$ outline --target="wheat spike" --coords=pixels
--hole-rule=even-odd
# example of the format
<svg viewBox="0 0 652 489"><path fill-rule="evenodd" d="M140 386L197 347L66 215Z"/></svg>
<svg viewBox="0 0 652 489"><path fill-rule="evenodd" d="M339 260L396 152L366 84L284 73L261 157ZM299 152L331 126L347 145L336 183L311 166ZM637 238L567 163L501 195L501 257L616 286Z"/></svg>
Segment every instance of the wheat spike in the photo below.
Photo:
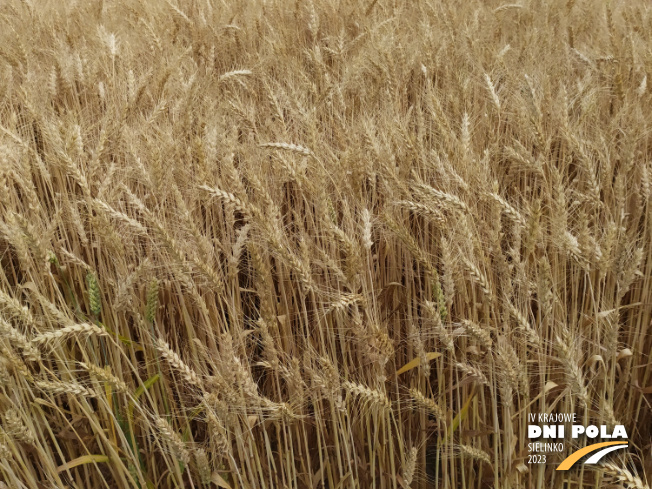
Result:
<svg viewBox="0 0 652 489"><path fill-rule="evenodd" d="M519 211L517 210L502 197L500 195L490 192L489 195L490 197L500 204L504 214L506 215L516 223L523 227L524 227L526 223L525 220Z"/></svg>
<svg viewBox="0 0 652 489"><path fill-rule="evenodd" d="M224 191L218 188L215 188L204 185L200 185L199 188L206 191L215 196L226 203L233 205L236 210L247 216L251 215L249 206L240 199L233 194L229 192Z"/></svg>
<svg viewBox="0 0 652 489"><path fill-rule="evenodd" d="M153 323L155 319L159 304L159 281L155 278L150 281L147 292L147 301L145 311L145 317L148 322Z"/></svg>
<svg viewBox="0 0 652 489"><path fill-rule="evenodd" d="M199 387L203 387L203 382L196 372L189 367L173 349L162 339L157 339L155 343L156 348L165 360L176 370L183 376L184 380L194 386Z"/></svg>
<svg viewBox="0 0 652 489"><path fill-rule="evenodd" d="M418 452L416 447L412 447L409 451L406 458L404 463L403 474L403 480L406 486L409 487L413 480L416 467L417 454Z"/></svg>
<svg viewBox="0 0 652 489"><path fill-rule="evenodd" d="M584 408L589 407L589 398L587 389L585 385L583 372L578 364L578 354L576 349L572 345L572 340L570 343L565 339L556 335L556 340L562 363L565 369L566 378L572 395L577 397Z"/></svg>
<svg viewBox="0 0 652 489"><path fill-rule="evenodd" d="M472 262L465 258L463 258L463 262L472 279L480 288L486 296L490 302L493 298L493 294L491 290L490 286L486 277Z"/></svg>
<svg viewBox="0 0 652 489"><path fill-rule="evenodd" d="M174 455L183 463L188 464L190 460L191 455L185 443L180 436L170 425L167 420L159 417L155 419L154 424L158 430L168 442Z"/></svg>
<svg viewBox="0 0 652 489"><path fill-rule="evenodd" d="M487 73L484 74L487 89L491 97L493 104L500 113L501 107L501 103L496 90L495 86L490 77Z"/></svg>
<svg viewBox="0 0 652 489"><path fill-rule="evenodd" d="M107 366L108 367L103 368L93 364L88 364L80 361L80 366L84 369L88 371L91 376L114 387L119 392L124 393L128 393L129 389L125 382L119 379L111 373L111 368Z"/></svg>
<svg viewBox="0 0 652 489"><path fill-rule="evenodd" d="M218 81L221 82L225 81L231 78L238 77L244 77L253 75L252 71L248 70L235 70L223 74L219 77Z"/></svg>
<svg viewBox="0 0 652 489"><path fill-rule="evenodd" d="M96 325L87 323L79 323L81 324L70 325L54 331L43 333L35 337L31 341L36 345L43 345L47 343L63 341L70 337L101 336L107 336L107 332L103 329Z"/></svg>
<svg viewBox="0 0 652 489"><path fill-rule="evenodd" d="M491 460L485 451L468 445L458 445L457 448L459 449L460 453L473 459L479 460L491 465Z"/></svg>
<svg viewBox="0 0 652 489"><path fill-rule="evenodd" d="M425 194L435 198L438 201L443 204L446 208L464 213L470 212L468 206L459 197L436 189L428 185L420 183L415 183L414 185L417 189L422 190Z"/></svg>
<svg viewBox="0 0 652 489"><path fill-rule="evenodd" d="M81 385L74 382L55 382L34 380L34 385L38 388L53 395L64 394L69 394L75 396L92 398L97 396L97 393L90 389L88 389Z"/></svg>
<svg viewBox="0 0 652 489"><path fill-rule="evenodd" d="M406 208L413 212L422 214L423 215L442 225L446 225L446 218L436 209L430 206L417 202L405 200L393 202L396 206Z"/></svg>
<svg viewBox="0 0 652 489"><path fill-rule="evenodd" d="M94 273L88 272L86 277L87 281L89 300L90 310L97 318L101 312L101 298L99 285L96 277Z"/></svg>
<svg viewBox="0 0 652 489"><path fill-rule="evenodd" d="M462 324L463 324L470 335L477 339L480 344L489 352L492 348L492 344L493 344L490 333L486 329L475 323L471 321L467 320L462 320Z"/></svg>
<svg viewBox="0 0 652 489"><path fill-rule="evenodd" d="M372 408L376 407L383 411L391 411L391 402L384 393L376 389L373 389L364 385L346 381L345 380L342 384L345 390L350 393L352 397L357 398L362 402L364 406Z"/></svg>
<svg viewBox="0 0 652 489"><path fill-rule="evenodd" d="M26 360L36 362L40 361L41 357L39 352L31 343L26 336L3 319L0 317L0 333L12 343L18 347L22 352Z"/></svg>
<svg viewBox="0 0 652 489"><path fill-rule="evenodd" d="M643 482L641 478L631 473L628 469L609 462L605 462L598 467L603 471L603 475L615 482L629 489L649 489L649 486Z"/></svg>
<svg viewBox="0 0 652 489"><path fill-rule="evenodd" d="M7 433L14 438L26 444L33 445L36 439L30 428L24 423L20 414L16 409L10 408L4 414L4 419L5 421L4 428Z"/></svg>
<svg viewBox="0 0 652 489"><path fill-rule="evenodd" d="M477 382L484 385L490 385L486 377L483 372L476 367L468 364L457 362L455 365L461 372Z"/></svg>
<svg viewBox="0 0 652 489"><path fill-rule="evenodd" d="M445 421L445 416L443 411L439 405L433 400L424 396L419 390L415 388L410 388L410 394L416 406L420 409L422 409L431 414L439 421Z"/></svg>
<svg viewBox="0 0 652 489"><path fill-rule="evenodd" d="M300 154L304 156L310 156L314 154L310 149L303 146L290 143L276 142L269 142L267 143L263 143L259 145L260 147L267 148L279 149Z"/></svg>
<svg viewBox="0 0 652 489"><path fill-rule="evenodd" d="M199 475L200 480L202 484L207 486L211 484L212 472L208 456L205 450L201 448L194 449L195 461Z"/></svg>

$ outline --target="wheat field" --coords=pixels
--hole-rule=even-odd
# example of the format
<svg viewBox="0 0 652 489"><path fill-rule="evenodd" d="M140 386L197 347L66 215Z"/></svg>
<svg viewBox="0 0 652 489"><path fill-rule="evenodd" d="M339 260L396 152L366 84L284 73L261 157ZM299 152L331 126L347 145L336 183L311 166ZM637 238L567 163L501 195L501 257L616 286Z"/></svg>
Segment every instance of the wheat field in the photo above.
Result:
<svg viewBox="0 0 652 489"><path fill-rule="evenodd" d="M510 5L493 0L251 0L96 0L7 0L0 4L0 488L430 489L647 487L652 474L652 92L646 79L652 72L652 8L647 1L525 0ZM567 440L561 453L549 453L547 463L529 463L528 415L576 412L578 423L626 427L629 446L595 465L580 465L563 473L554 467L587 440Z"/></svg>

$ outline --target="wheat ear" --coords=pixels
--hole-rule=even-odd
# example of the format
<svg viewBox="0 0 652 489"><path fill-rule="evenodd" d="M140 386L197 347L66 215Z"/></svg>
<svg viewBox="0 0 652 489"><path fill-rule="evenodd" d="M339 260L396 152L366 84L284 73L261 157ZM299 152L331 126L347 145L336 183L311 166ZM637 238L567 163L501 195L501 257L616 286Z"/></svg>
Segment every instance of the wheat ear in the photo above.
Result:
<svg viewBox="0 0 652 489"><path fill-rule="evenodd" d="M273 142L263 143L258 146L268 148L280 149L300 154L304 156L310 156L314 154L309 148L291 143Z"/></svg>
<svg viewBox="0 0 652 489"><path fill-rule="evenodd" d="M415 472L416 467L416 463L418 451L416 447L412 447L409 451L405 460L403 470L403 480L408 489L413 480Z"/></svg>
<svg viewBox="0 0 652 489"><path fill-rule="evenodd" d="M38 335L32 339L32 343L38 345L42 345L49 342L53 342L62 341L72 336L88 336L92 335L101 336L106 336L108 332L96 325L87 323L78 324L67 326L55 331L51 331Z"/></svg>
<svg viewBox="0 0 652 489"><path fill-rule="evenodd" d="M96 365L80 362L79 366L88 371L91 376L114 387L119 392L124 393L128 393L129 389L125 382L121 380L112 374L110 367L102 368Z"/></svg>
<svg viewBox="0 0 652 489"><path fill-rule="evenodd" d="M163 436L169 443L175 456L182 462L186 464L190 461L190 453L181 437L170 425L164 418L156 418L155 423L154 423L156 427Z"/></svg>
<svg viewBox="0 0 652 489"><path fill-rule="evenodd" d="M455 365L462 373L473 379L481 384L486 385L490 385L485 375L476 367L458 362Z"/></svg>
<svg viewBox="0 0 652 489"><path fill-rule="evenodd" d="M155 345L157 349L164 359L183 376L186 381L194 386L201 387L203 386L203 382L196 372L187 365L176 352L172 350L168 344L163 339L157 339Z"/></svg>
<svg viewBox="0 0 652 489"><path fill-rule="evenodd" d="M636 476L627 469L611 463L607 462L600 465L604 475L610 479L621 484L621 485L630 489L649 489L649 485L644 483L640 477Z"/></svg>
<svg viewBox="0 0 652 489"><path fill-rule="evenodd" d="M62 382L41 381L37 380L33 384L38 388L53 395L62 394L70 394L75 396L88 397L90 398L97 397L97 393L92 390L74 382L70 382L66 383Z"/></svg>
<svg viewBox="0 0 652 489"><path fill-rule="evenodd" d="M445 421L445 416L443 411L439 405L433 400L429 398L424 396L419 390L415 388L410 388L410 394L413 401L417 408L424 410L435 417L439 421Z"/></svg>
<svg viewBox="0 0 652 489"><path fill-rule="evenodd" d="M473 459L479 460L491 465L491 460L488 454L482 450L468 445L458 445L457 449L458 448L461 454L465 455Z"/></svg>
<svg viewBox="0 0 652 489"><path fill-rule="evenodd" d="M26 336L6 322L4 319L0 318L0 334L6 338L12 343L22 350L24 358L27 360L37 362L41 360L41 357L39 352L31 343Z"/></svg>
<svg viewBox="0 0 652 489"><path fill-rule="evenodd" d="M345 389L352 397L360 399L364 405L371 407L378 407L382 411L391 411L391 402L383 392L363 385L347 381L344 381L342 385Z"/></svg>

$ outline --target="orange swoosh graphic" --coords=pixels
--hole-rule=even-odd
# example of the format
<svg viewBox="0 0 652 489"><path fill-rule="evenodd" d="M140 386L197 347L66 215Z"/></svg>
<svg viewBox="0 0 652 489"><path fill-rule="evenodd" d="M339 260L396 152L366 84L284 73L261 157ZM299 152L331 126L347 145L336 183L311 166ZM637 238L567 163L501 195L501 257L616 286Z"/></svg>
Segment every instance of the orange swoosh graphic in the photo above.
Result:
<svg viewBox="0 0 652 489"><path fill-rule="evenodd" d="M616 441L614 442L604 442L590 445L583 448L573 453L569 456L558 466L556 470L561 471L567 470L573 466L579 459L588 454L601 448L616 445L625 445L629 442L621 441Z"/></svg>

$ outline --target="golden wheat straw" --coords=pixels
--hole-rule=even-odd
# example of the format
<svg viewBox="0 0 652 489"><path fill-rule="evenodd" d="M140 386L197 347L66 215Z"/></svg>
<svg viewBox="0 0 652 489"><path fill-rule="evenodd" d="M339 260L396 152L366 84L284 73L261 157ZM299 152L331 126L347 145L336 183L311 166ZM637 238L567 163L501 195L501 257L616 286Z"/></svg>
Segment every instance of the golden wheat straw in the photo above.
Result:
<svg viewBox="0 0 652 489"><path fill-rule="evenodd" d="M31 2L4 0L0 33L0 481L0 486L42 489L42 485L126 488L139 487L325 488L536 487L563 482L551 464L527 467L521 457L531 414L574 411L584 423L625 424L631 447L592 474L576 469L562 475L567 486L645 487L651 420L646 391L652 377L650 305L652 301L650 110L649 14L642 0L595 5L590 2L366 2L363 8L350 0L285 2L129 1L90 10L85 2Z"/></svg>

